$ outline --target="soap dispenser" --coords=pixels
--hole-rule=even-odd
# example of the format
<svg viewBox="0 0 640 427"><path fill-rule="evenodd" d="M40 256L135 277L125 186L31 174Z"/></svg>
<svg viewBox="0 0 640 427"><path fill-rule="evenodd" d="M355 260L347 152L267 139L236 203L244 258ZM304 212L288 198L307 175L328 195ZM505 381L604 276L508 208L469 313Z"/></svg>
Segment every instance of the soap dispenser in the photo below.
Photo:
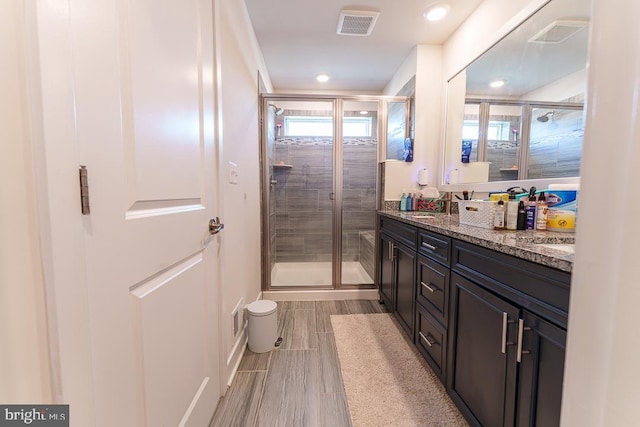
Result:
<svg viewBox="0 0 640 427"><path fill-rule="evenodd" d="M405 211L407 210L406 205L407 201L407 197L405 192L403 192L400 201L400 211Z"/></svg>

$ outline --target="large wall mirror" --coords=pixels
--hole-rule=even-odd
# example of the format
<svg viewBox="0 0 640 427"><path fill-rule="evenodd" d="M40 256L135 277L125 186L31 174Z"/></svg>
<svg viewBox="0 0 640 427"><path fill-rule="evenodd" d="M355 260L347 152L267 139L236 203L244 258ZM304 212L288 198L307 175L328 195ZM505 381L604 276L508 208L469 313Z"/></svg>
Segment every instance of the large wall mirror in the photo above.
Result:
<svg viewBox="0 0 640 427"><path fill-rule="evenodd" d="M584 103L587 84L586 73L588 47L590 0L551 0L448 82L444 159L442 184L455 184L488 182L495 185L503 181L505 187L538 180L570 181L579 177L584 127Z"/></svg>

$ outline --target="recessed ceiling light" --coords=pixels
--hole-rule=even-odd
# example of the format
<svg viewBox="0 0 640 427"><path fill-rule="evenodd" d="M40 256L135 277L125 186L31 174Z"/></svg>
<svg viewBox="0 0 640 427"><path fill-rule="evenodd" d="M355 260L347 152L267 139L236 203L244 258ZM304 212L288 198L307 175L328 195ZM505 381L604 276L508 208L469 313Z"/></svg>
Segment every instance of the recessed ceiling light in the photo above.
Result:
<svg viewBox="0 0 640 427"><path fill-rule="evenodd" d="M367 115L368 113L368 111L364 110L363 110L358 113L361 115Z"/></svg>
<svg viewBox="0 0 640 427"><path fill-rule="evenodd" d="M423 15L428 21L437 21L442 19L447 16L450 10L450 6L445 3L439 3L431 6L426 9Z"/></svg>
<svg viewBox="0 0 640 427"><path fill-rule="evenodd" d="M489 86L492 88L498 88L504 86L506 83L506 81L501 79L500 80L496 80L489 83Z"/></svg>
<svg viewBox="0 0 640 427"><path fill-rule="evenodd" d="M327 82L329 80L329 76L326 74L319 74L316 76L316 80L319 82Z"/></svg>

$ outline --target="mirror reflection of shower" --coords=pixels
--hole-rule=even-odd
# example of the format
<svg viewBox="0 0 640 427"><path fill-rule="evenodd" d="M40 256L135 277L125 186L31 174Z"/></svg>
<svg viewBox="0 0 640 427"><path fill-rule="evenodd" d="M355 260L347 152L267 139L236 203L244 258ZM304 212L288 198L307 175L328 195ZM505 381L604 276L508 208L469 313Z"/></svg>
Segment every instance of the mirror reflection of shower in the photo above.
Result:
<svg viewBox="0 0 640 427"><path fill-rule="evenodd" d="M273 107L275 111L275 115L277 116L281 115L284 111L284 109L282 108L277 107L275 104L269 104L269 107Z"/></svg>
<svg viewBox="0 0 640 427"><path fill-rule="evenodd" d="M544 123L548 122L550 118L551 115L552 117L555 113L555 110L551 110L553 111L550 111L537 117L537 121Z"/></svg>

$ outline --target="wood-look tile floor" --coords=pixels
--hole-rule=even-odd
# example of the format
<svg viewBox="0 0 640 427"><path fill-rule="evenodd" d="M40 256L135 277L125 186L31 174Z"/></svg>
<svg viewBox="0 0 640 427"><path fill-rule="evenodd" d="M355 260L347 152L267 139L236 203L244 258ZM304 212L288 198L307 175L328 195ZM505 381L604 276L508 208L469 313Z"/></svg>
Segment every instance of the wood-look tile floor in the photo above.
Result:
<svg viewBox="0 0 640 427"><path fill-rule="evenodd" d="M342 301L278 301L278 333L283 339L282 346L268 353L256 354L247 348L235 377L225 396L219 404L209 427L262 427L267 426L290 427L334 427L351 426L350 418L330 318L331 314L361 314L386 312L385 306L376 301L360 300Z"/></svg>

